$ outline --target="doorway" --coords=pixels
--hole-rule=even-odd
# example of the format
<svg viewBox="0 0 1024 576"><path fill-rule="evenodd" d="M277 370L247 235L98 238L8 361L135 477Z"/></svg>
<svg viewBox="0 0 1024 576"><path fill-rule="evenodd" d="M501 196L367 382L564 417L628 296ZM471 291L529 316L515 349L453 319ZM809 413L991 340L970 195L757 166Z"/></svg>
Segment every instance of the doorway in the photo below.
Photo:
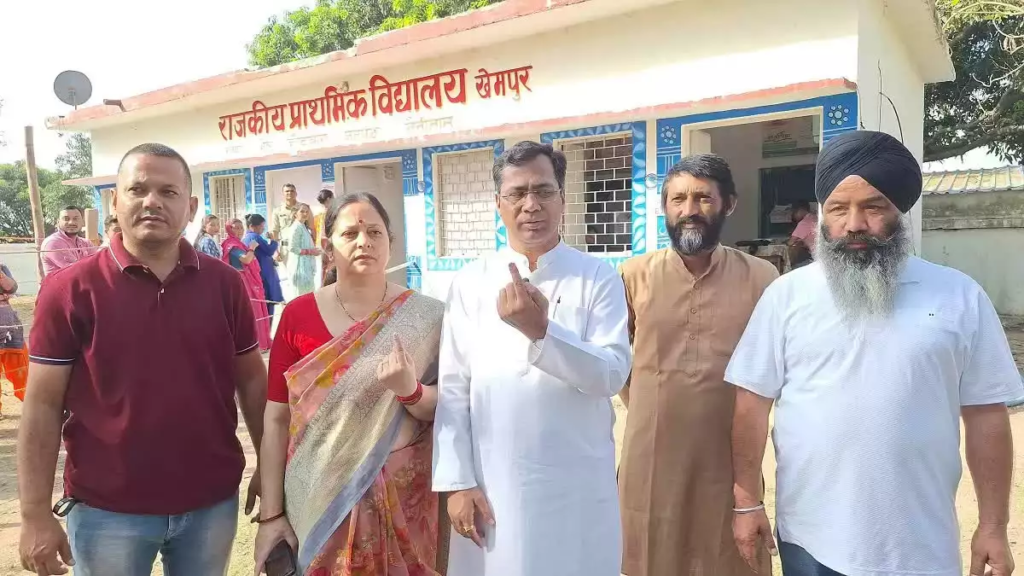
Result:
<svg viewBox="0 0 1024 576"><path fill-rule="evenodd" d="M348 193L368 193L373 195L379 200L389 217L391 230L393 236L388 267L393 267L406 263L406 248L404 206L401 163L397 160L370 164L335 164L336 183L336 199ZM407 286L406 270L402 268L389 274L387 280L401 286Z"/></svg>

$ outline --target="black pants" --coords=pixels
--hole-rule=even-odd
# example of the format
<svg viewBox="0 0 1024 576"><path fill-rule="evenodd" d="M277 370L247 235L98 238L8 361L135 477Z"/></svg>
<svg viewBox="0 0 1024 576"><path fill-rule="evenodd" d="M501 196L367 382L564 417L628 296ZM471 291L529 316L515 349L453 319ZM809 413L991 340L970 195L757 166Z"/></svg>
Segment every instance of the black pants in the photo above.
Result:
<svg viewBox="0 0 1024 576"><path fill-rule="evenodd" d="M842 574L827 567L819 562L800 546L779 541L778 544L783 576L843 576Z"/></svg>

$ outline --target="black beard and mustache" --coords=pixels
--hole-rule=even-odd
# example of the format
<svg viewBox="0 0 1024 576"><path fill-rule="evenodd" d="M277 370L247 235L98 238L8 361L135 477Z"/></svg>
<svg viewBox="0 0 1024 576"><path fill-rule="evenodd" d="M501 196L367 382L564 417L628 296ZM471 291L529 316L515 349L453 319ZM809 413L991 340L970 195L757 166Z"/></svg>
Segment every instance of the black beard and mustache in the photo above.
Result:
<svg viewBox="0 0 1024 576"><path fill-rule="evenodd" d="M837 238L831 238L823 222L819 227L818 240L816 244L814 258L822 267L836 306L848 321L857 321L870 317L886 317L892 313L899 286L899 280L910 252L910 240L903 219L897 219L882 238L861 234L851 234ZM865 244L864 249L851 249L849 244Z"/></svg>
<svg viewBox="0 0 1024 576"><path fill-rule="evenodd" d="M710 219L698 215L682 218L673 224L665 226L673 247L678 254L689 256L714 248L719 242L721 234L726 218L722 212ZM698 228L683 228L688 224L698 224Z"/></svg>

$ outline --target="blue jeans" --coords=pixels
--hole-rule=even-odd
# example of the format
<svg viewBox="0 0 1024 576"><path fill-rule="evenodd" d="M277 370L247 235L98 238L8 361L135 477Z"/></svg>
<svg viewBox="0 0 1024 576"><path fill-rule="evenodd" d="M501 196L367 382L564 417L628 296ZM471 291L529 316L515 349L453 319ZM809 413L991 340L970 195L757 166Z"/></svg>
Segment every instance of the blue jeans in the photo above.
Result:
<svg viewBox="0 0 1024 576"><path fill-rule="evenodd" d="M779 540L778 545L779 555L781 560L783 576L843 576L843 575L823 565L814 558L802 547Z"/></svg>
<svg viewBox="0 0 1024 576"><path fill-rule="evenodd" d="M172 516L160 516L121 514L92 508L80 503L74 506L67 518L68 533L75 563L74 576L150 576L158 552L162 559L164 574L168 576L223 576L227 571L238 520L238 494L232 498L207 508Z"/></svg>

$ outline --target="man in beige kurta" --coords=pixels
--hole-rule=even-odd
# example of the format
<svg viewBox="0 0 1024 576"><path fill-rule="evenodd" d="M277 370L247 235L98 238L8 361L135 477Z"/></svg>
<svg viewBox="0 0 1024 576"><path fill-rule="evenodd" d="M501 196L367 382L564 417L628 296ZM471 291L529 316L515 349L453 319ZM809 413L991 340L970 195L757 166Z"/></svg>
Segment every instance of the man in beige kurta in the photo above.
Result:
<svg viewBox="0 0 1024 576"><path fill-rule="evenodd" d="M725 576L753 574L739 554L732 535L733 493L730 435L735 390L723 382L724 370L764 289L779 275L774 265L718 243L723 222L736 206L736 190L726 161L712 154L684 158L667 175L661 197L672 247L626 261L621 270L629 304L629 329L634 351L632 375L622 395L629 408L619 475L621 513L624 539L623 573L629 576ZM763 576L770 573L770 560L765 554L758 572Z"/></svg>

